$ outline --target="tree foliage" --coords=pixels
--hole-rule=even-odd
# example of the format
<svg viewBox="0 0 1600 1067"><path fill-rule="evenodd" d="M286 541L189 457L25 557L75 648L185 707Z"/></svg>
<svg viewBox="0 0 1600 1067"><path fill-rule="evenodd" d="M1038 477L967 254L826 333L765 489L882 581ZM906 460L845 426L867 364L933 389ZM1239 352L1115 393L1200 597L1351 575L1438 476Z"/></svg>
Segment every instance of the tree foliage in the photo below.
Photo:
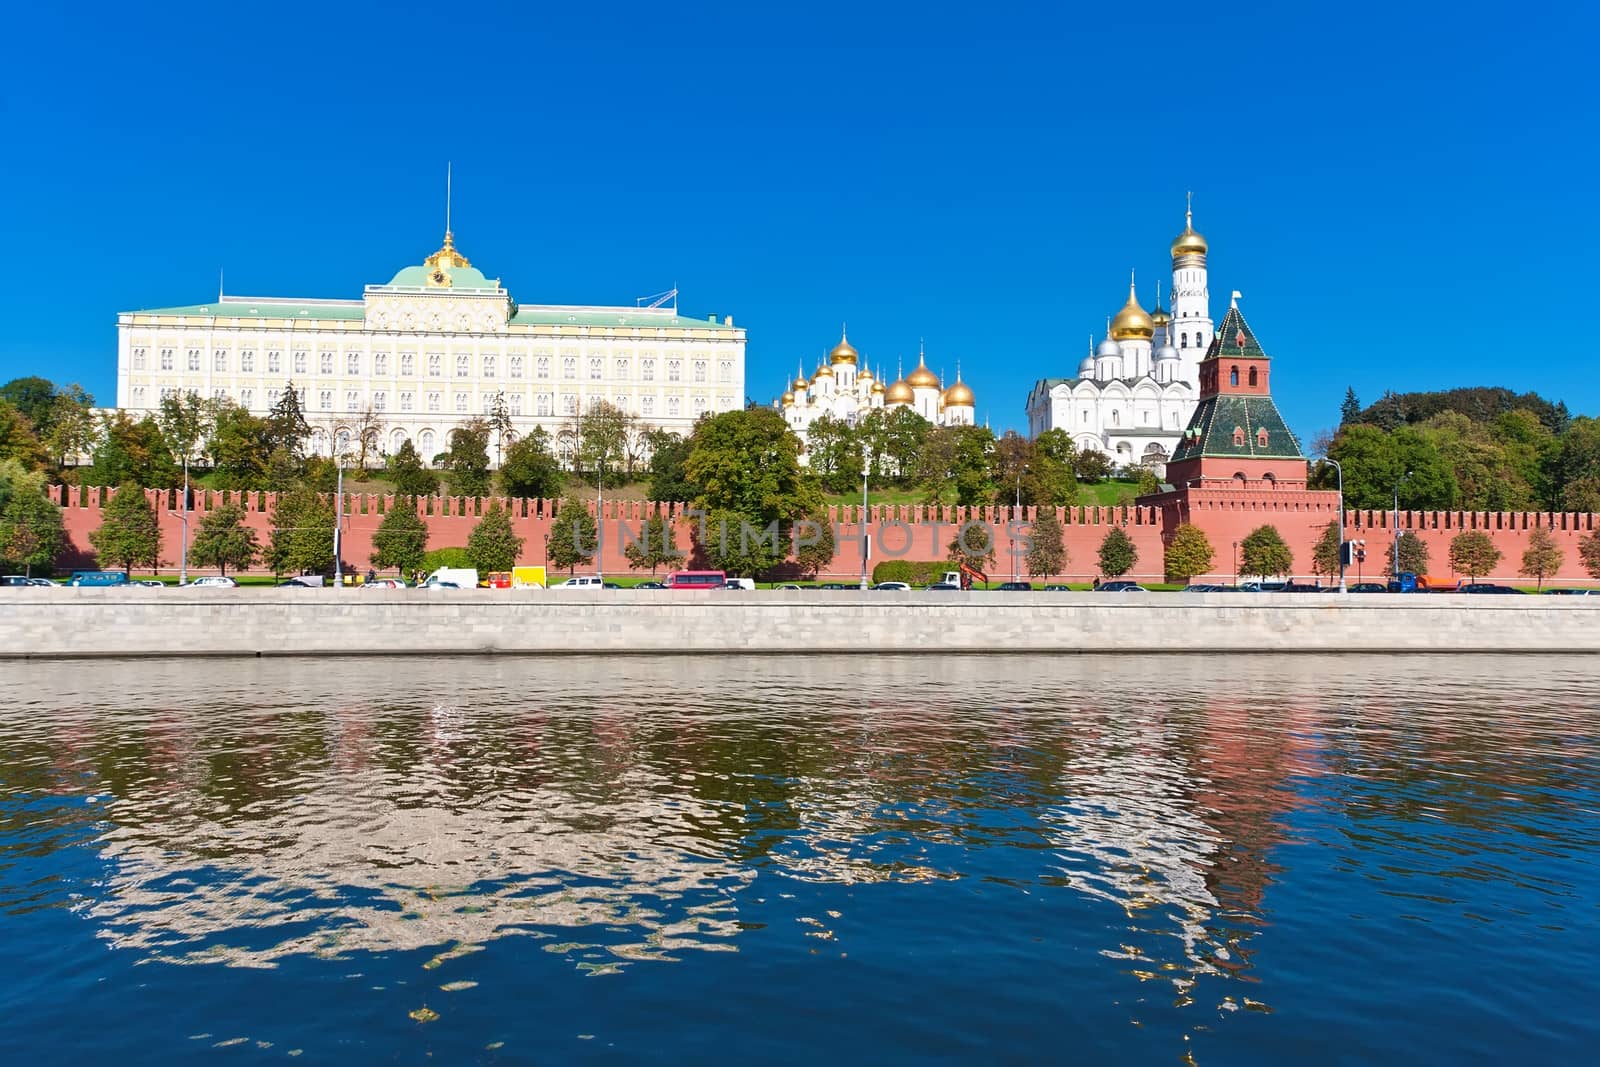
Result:
<svg viewBox="0 0 1600 1067"><path fill-rule="evenodd" d="M438 491L439 480L436 472L427 467L411 441L407 438L389 458L386 473L386 477L398 494L411 497L433 495Z"/></svg>
<svg viewBox="0 0 1600 1067"><path fill-rule="evenodd" d="M1045 506L1040 508L1030 530L1030 541L1025 558L1027 572L1032 576L1041 577L1062 573L1068 559L1068 552L1065 546L1063 528L1054 506Z"/></svg>
<svg viewBox="0 0 1600 1067"><path fill-rule="evenodd" d="M1399 573L1427 574L1431 559L1431 553L1426 542L1418 536L1403 533L1398 542ZM1392 542L1382 545L1369 544L1369 551L1376 547L1382 552L1383 562L1383 572L1390 577L1395 577L1395 546Z"/></svg>
<svg viewBox="0 0 1600 1067"><path fill-rule="evenodd" d="M510 571L515 565L525 540L516 535L509 514L497 499L489 506L471 532L466 547L473 566L483 573Z"/></svg>
<svg viewBox="0 0 1600 1067"><path fill-rule="evenodd" d="M559 461L550 448L550 437L542 427L536 427L530 434L512 444L507 451L499 472L502 493L513 498L554 498L560 495L564 479Z"/></svg>
<svg viewBox="0 0 1600 1067"><path fill-rule="evenodd" d="M1600 579L1600 529L1579 540L1578 548L1580 559L1586 571L1591 577Z"/></svg>
<svg viewBox="0 0 1600 1067"><path fill-rule="evenodd" d="M762 530L777 522L780 546L789 541L791 524L802 516L821 511L822 499L817 477L799 463L798 440L789 431L781 415L769 408L756 407L727 412L699 420L690 439L690 450L684 462L684 476L695 488L695 502L707 512L708 522L713 514L734 531L736 543L742 526ZM743 575L776 563L759 553L729 552L727 539L710 530L707 537L696 539L703 551L707 540L713 541L726 558L738 560L739 568L719 568Z"/></svg>
<svg viewBox="0 0 1600 1067"><path fill-rule="evenodd" d="M730 508L709 508L706 513L702 524L693 530L697 556L710 568L724 571L730 575L757 577L785 560L792 525L773 519L765 523L755 520L745 512Z"/></svg>
<svg viewBox="0 0 1600 1067"><path fill-rule="evenodd" d="M90 484L105 485L133 484L145 488L169 488L181 483L181 477L158 421L149 414L136 421L123 410L104 415L92 463L85 477Z"/></svg>
<svg viewBox="0 0 1600 1067"><path fill-rule="evenodd" d="M427 522L418 514L416 497L408 495L400 499L386 512L373 537L373 550L369 558L372 565L379 568L396 568L402 577L422 569L426 560L429 531Z"/></svg>
<svg viewBox="0 0 1600 1067"><path fill-rule="evenodd" d="M1313 574L1331 578L1339 573L1340 557L1340 533L1338 521L1334 520L1325 525L1323 532L1313 546L1311 568Z"/></svg>
<svg viewBox="0 0 1600 1067"><path fill-rule="evenodd" d="M45 477L41 474L25 470L16 460L0 460L0 564L23 568L30 576L34 567L49 565L54 561L65 541L61 509L46 496Z"/></svg>
<svg viewBox="0 0 1600 1067"><path fill-rule="evenodd" d="M266 560L276 574L324 573L333 570L335 515L334 505L309 488L301 488L279 495L274 509L272 530Z"/></svg>
<svg viewBox="0 0 1600 1067"><path fill-rule="evenodd" d="M689 502L696 494L696 488L686 479L684 465L692 446L688 440L667 430L655 429L644 435L650 456L648 472L648 499L659 502Z"/></svg>
<svg viewBox="0 0 1600 1067"><path fill-rule="evenodd" d="M547 546L547 562L549 566L574 570L578 564L590 564L595 558L598 531L595 518L581 501L569 497L561 503L553 519Z"/></svg>
<svg viewBox="0 0 1600 1067"><path fill-rule="evenodd" d="M678 563L684 557L676 543L675 525L669 516L658 514L647 517L642 523L638 539L626 538L623 547L623 554L628 559L630 567L637 570L647 569L653 574L662 566Z"/></svg>
<svg viewBox="0 0 1600 1067"><path fill-rule="evenodd" d="M220 574L225 574L230 566L237 570L247 569L254 564L260 552L260 547L256 532L244 523L244 510L236 504L226 504L206 513L200 524L189 550L190 561L202 566L217 566Z"/></svg>
<svg viewBox="0 0 1600 1067"><path fill-rule="evenodd" d="M1449 550L1449 562L1453 571L1467 575L1473 580L1491 572L1503 557L1503 553L1496 548L1491 537L1481 530L1467 530L1451 539Z"/></svg>
<svg viewBox="0 0 1600 1067"><path fill-rule="evenodd" d="M161 535L156 514L141 486L131 482L119 487L104 509L100 526L88 536L103 569L119 568L127 572L138 566L154 568L160 565Z"/></svg>
<svg viewBox="0 0 1600 1067"><path fill-rule="evenodd" d="M489 425L481 419L471 419L452 430L450 434L450 447L442 464L448 473L450 492L456 496L479 497L486 495L490 488L490 469L488 455Z"/></svg>
<svg viewBox="0 0 1600 1067"><path fill-rule="evenodd" d="M993 528L988 523L972 521L958 526L953 537L947 546L947 559L954 564L964 563L975 570L987 573L986 569L996 563L997 555L996 539Z"/></svg>
<svg viewBox="0 0 1600 1067"><path fill-rule="evenodd" d="M1559 547L1554 537L1543 527L1536 527L1530 534L1519 572L1522 576L1536 579L1537 587L1541 589L1544 580L1558 572L1564 560L1564 553Z"/></svg>
<svg viewBox="0 0 1600 1067"><path fill-rule="evenodd" d="M795 525L795 556L797 564L803 572L809 573L815 578L825 568L831 565L837 550L833 528L826 515L815 515Z"/></svg>
<svg viewBox="0 0 1600 1067"><path fill-rule="evenodd" d="M1137 548L1133 541L1121 527L1113 526L1103 538L1098 550L1097 559L1101 574L1108 578L1118 578L1130 572L1138 560Z"/></svg>
<svg viewBox="0 0 1600 1067"><path fill-rule="evenodd" d="M1211 572L1214 559L1214 550L1204 532L1192 523L1183 523L1177 527L1165 550L1164 569L1169 581L1185 582L1197 575L1202 575Z"/></svg>
<svg viewBox="0 0 1600 1067"><path fill-rule="evenodd" d="M961 425L932 428L926 435L918 463L919 482L927 502L937 504L976 505L990 503L995 499L998 484L993 464L996 443L992 432L983 427Z"/></svg>
<svg viewBox="0 0 1600 1067"><path fill-rule="evenodd" d="M1289 547L1275 527L1269 524L1256 528L1240 542L1241 566L1244 573L1263 576L1279 576L1291 574L1293 568L1293 554Z"/></svg>

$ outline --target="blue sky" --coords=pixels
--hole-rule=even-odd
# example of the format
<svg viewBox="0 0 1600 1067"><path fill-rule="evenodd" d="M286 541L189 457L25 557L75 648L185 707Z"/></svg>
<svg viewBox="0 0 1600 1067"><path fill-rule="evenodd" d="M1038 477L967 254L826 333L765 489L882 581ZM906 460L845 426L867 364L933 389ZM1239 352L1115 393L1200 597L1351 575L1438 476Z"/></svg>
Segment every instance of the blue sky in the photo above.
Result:
<svg viewBox="0 0 1600 1067"><path fill-rule="evenodd" d="M836 341L841 321L871 363L913 362L922 337L935 370L960 368L996 429L1023 425L1022 405L1034 379L1073 373L1088 339L1123 302L1130 267L1148 303L1193 189L1197 227L1209 237L1213 315L1220 320L1232 288L1275 363L1275 395L1303 438L1333 424L1347 384L1368 403L1385 391L1497 383L1566 400L1575 412L1600 413L1586 337L1596 306L1591 257L1600 245L1593 9L1573 2L1515 10L1468 3L1307 5L1240 2L1218 5L497 5L128 5L11 11L0 164L9 268L0 293L0 379L36 372L114 399L116 311L210 300L224 267L230 293L351 298L438 247L446 160L455 163L454 229L461 249L522 302L622 303L678 284L685 314L730 314L749 329L748 392L766 401Z"/></svg>

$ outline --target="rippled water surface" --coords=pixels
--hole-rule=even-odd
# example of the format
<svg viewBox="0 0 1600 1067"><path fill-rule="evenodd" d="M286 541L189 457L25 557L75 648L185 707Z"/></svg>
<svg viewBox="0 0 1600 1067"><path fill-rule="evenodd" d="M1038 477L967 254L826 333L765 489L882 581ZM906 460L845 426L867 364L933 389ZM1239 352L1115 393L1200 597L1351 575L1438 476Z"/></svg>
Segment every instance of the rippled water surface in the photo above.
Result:
<svg viewBox="0 0 1600 1067"><path fill-rule="evenodd" d="M217 661L3 665L0 718L0 1061L154 1063L958 1061L1183 1063L1549 1062L1593 1056L1600 1008L1600 679L1593 660L1514 658L822 658L812 659Z"/></svg>

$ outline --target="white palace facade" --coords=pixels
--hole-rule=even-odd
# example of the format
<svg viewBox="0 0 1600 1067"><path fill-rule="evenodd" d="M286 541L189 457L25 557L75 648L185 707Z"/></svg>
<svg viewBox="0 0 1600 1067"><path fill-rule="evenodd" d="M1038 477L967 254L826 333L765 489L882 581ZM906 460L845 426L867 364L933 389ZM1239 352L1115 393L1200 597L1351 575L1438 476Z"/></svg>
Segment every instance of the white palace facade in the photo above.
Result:
<svg viewBox="0 0 1600 1067"><path fill-rule="evenodd" d="M329 455L335 442L349 443L367 412L383 423L378 445L391 454L409 439L427 463L449 447L449 431L470 418L488 416L501 396L517 437L540 425L554 437L576 415L602 399L637 417L641 425L687 435L697 417L744 406L746 331L725 320L682 318L673 307L518 305L501 283L473 267L446 232L442 247L418 266L404 267L388 283L367 285L360 300L220 296L214 303L119 313L117 407L135 414L158 410L162 397L191 391L205 398L226 398L257 414L267 413L292 383L313 433L312 449Z"/></svg>
<svg viewBox="0 0 1600 1067"><path fill-rule="evenodd" d="M1155 309L1144 310L1130 281L1127 302L1108 323L1107 337L1096 347L1090 338L1090 351L1079 364L1076 377L1038 379L1025 404L1031 436L1053 429L1065 430L1080 451L1101 451L1122 467L1145 464L1161 468L1174 450L1198 403L1199 365L1215 331L1209 309L1206 259L1208 247L1204 237L1194 230L1190 211L1184 231L1172 242L1171 312L1162 307L1158 288Z"/></svg>

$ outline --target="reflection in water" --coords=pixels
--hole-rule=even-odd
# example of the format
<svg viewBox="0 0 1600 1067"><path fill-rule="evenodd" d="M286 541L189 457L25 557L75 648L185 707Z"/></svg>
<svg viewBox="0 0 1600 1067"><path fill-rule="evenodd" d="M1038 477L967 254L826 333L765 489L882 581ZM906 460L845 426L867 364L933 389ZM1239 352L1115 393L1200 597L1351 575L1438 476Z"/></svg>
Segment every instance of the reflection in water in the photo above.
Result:
<svg viewBox="0 0 1600 1067"><path fill-rule="evenodd" d="M789 963L785 984L808 987L794 952L877 956L885 983L920 980L894 953L947 938L975 980L1012 983L1024 972L1100 1000L1122 1021L1142 1011L1200 1033L1236 1007L1280 1011L1305 995L1257 961L1276 924L1349 924L1385 907L1435 923L1511 921L1538 894L1542 927L1593 934L1593 913L1578 893L1596 835L1595 682L1568 664L1532 660L1134 659L886 658L847 682L805 679L801 661L689 659L312 661L18 666L19 693L0 709L0 936L24 936L38 910L63 906L121 958L256 969L314 960L329 966L423 954L427 971L486 949L522 944L585 974L607 974L714 953L758 952ZM1318 891L1294 879L1295 862L1347 893L1281 914ZM1167 992L1153 1001L1132 990L1152 982Z"/></svg>

